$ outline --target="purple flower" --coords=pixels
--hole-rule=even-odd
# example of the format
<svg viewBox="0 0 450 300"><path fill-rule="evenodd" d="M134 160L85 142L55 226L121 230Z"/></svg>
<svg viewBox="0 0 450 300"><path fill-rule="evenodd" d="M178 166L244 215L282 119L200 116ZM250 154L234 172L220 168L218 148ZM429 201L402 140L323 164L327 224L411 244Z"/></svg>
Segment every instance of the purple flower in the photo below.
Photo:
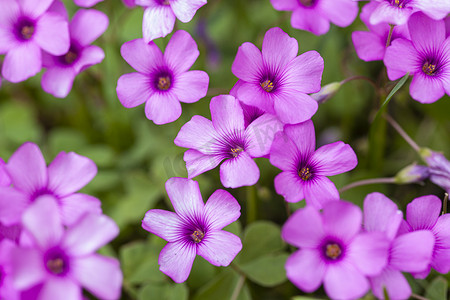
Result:
<svg viewBox="0 0 450 300"><path fill-rule="evenodd" d="M41 49L46 51L54 55L62 55L68 51L69 47L69 43L68 24L64 17L54 12L48 11L47 10L54 0L25 1L11 0L0 0L0 54L6 54L2 69L2 76L7 80L13 82L19 82L37 74L42 68Z"/></svg>
<svg viewBox="0 0 450 300"><path fill-rule="evenodd" d="M15 244L8 240L0 240L0 299L19 300L19 294L16 290L13 285L12 278L11 273L12 275L12 269L11 258L12 254L15 249Z"/></svg>
<svg viewBox="0 0 450 300"><path fill-rule="evenodd" d="M414 275L418 278L424 278L429 274L430 268L433 268L440 273L445 274L450 271L450 214L447 214L440 216L442 203L440 199L433 195L427 195L415 199L407 205L406 217L406 221L403 221L399 230L399 234L403 234L420 230L427 230L431 231L435 238L435 243L430 264L420 272L419 272Z"/></svg>
<svg viewBox="0 0 450 300"><path fill-rule="evenodd" d="M62 216L65 225L73 224L80 216L86 212L90 212L101 213L100 201L94 197L76 192L87 184L96 175L97 171L95 163L87 158L72 152L68 153L60 152L50 165L47 167L41 152L38 146L29 142L22 145L10 158L6 167L8 173L11 179L12 187L0 187L0 222L7 226L19 223L22 215L31 204L41 197L51 197L56 199L59 207L59 212Z"/></svg>
<svg viewBox="0 0 450 300"><path fill-rule="evenodd" d="M244 124L244 113L237 99L229 95L221 95L211 99L210 106L212 121L197 115L183 126L174 141L177 146L189 148L184 155L188 172L188 178L192 178L216 167L225 158L225 162L220 166L220 176L223 186L233 188L254 185L259 179L259 168L252 158L268 155L275 133L282 129L280 122L272 115L264 114L252 122L247 128Z"/></svg>
<svg viewBox="0 0 450 300"><path fill-rule="evenodd" d="M342 142L337 142L323 146L315 151L315 139L314 126L311 120L295 125L286 125L283 133L279 133L275 136L270 153L270 163L284 171L275 177L275 188L278 194L283 195L288 202L296 202L305 199L308 204L320 209L329 201L339 200L339 194L334 184L326 176L336 175L353 169L357 164L357 159L356 155L350 146Z"/></svg>
<svg viewBox="0 0 450 300"><path fill-rule="evenodd" d="M384 289L386 289L390 299L397 300L408 299L411 294L411 289L407 281L401 272L418 272L427 267L430 262L433 251L435 238L429 230L420 230L397 236L398 229L403 219L402 212L398 210L397 205L381 193L371 193L364 199L364 227L367 232L383 232L390 243L388 261L387 265L380 274L369 277L373 294L380 299L384 299Z"/></svg>
<svg viewBox="0 0 450 300"><path fill-rule="evenodd" d="M206 72L200 71L187 71L197 59L199 53L196 43L186 31L180 30L174 33L166 48L164 55L154 43L146 44L141 38L125 43L120 50L124 59L138 72L126 74L120 77L117 84L117 95L123 106L129 108L134 107L146 102L145 109L146 116L156 124L165 124L177 120L181 114L181 106L180 102L191 103L195 102L206 95L209 82L209 78Z"/></svg>
<svg viewBox="0 0 450 300"><path fill-rule="evenodd" d="M360 209L356 205L342 201L329 203L324 209L321 215L312 205L296 211L287 221L282 229L282 236L284 240L300 249L289 257L285 266L288 279L303 291L309 293L315 291L323 282L326 293L331 299L356 299L364 295L369 288L369 283L366 277L376 275L383 269L387 262L389 242L382 234L376 232L360 233L361 228L362 214Z"/></svg>
<svg viewBox="0 0 450 300"><path fill-rule="evenodd" d="M50 300L63 299L82 299L82 286L97 297L103 299L118 299L121 291L122 275L118 261L112 258L99 255L94 252L109 242L118 234L119 230L116 224L111 219L104 215L94 214L86 214L66 230L62 224L56 201L52 197L44 196L32 204L22 217L22 223L27 235L27 242L19 248L16 248L12 255L13 270L12 275L14 286L21 291L28 291L32 289L37 295L33 299L46 299Z"/></svg>
<svg viewBox="0 0 450 300"><path fill-rule="evenodd" d="M297 57L298 43L279 28L272 28L266 32L262 47L262 52L254 45L248 42L240 46L232 66L232 73L240 79L239 87L236 92L238 99L248 105L257 107L268 113L275 114L283 123L296 124L310 119L318 109L318 103L306 93L319 92L324 63L321 56L315 51L309 51Z"/></svg>
<svg viewBox="0 0 450 300"><path fill-rule="evenodd" d="M122 0L122 1L126 7L131 8L135 7L136 5L136 1L134 0Z"/></svg>
<svg viewBox="0 0 450 300"><path fill-rule="evenodd" d="M330 26L330 22L342 27L348 27L354 20L358 13L358 5L356 1L350 0L271 0L272 5L276 10L287 11L293 11L291 18L291 24L293 28L309 31L316 35L321 35L327 33Z"/></svg>
<svg viewBox="0 0 450 300"><path fill-rule="evenodd" d="M422 13L416 13L409 18L408 25L409 31L411 35L411 41L403 39L396 39L391 46L387 48L384 60L387 70L388 76L390 80L396 80L409 72L413 77L410 87L410 93L412 98L423 103L430 103L436 101L445 95L445 93L450 94L450 37L445 39L445 24L443 20L437 21L429 18Z"/></svg>
<svg viewBox="0 0 450 300"><path fill-rule="evenodd" d="M197 10L208 2L205 0L135 0L136 5L145 7L143 19L143 28L142 26L144 41L147 43L157 38L164 37L172 32L176 18L185 23L191 21Z"/></svg>
<svg viewBox="0 0 450 300"><path fill-rule="evenodd" d="M450 11L450 4L448 1L422 0L373 0L373 2L377 4L370 17L370 24L387 23L397 25L401 25L406 23L411 15L412 14L417 11L422 11L430 17L436 20L444 19Z"/></svg>
<svg viewBox="0 0 450 300"><path fill-rule="evenodd" d="M359 58L365 61L369 61L382 60L384 57L386 49L386 45L390 29L389 23L379 23L375 25L370 24L369 19L372 13L378 5L376 2L370 2L362 8L362 11L360 17L364 24L368 27L369 31L356 31L352 33L352 40L357 54ZM391 37L391 42L398 38L410 39L408 28L406 24L400 25L394 27Z"/></svg>
<svg viewBox="0 0 450 300"><path fill-rule="evenodd" d="M206 204L203 203L199 187L197 182L183 178L170 178L166 183L166 189L176 213L157 209L148 210L142 222L142 228L168 241L167 245L162 250L159 257L160 270L178 283L183 282L188 278L195 256L199 255L215 266L228 266L242 248L241 240L236 235L220 229L240 218L240 205L229 193L223 190L217 190L211 195Z"/></svg>
<svg viewBox="0 0 450 300"><path fill-rule="evenodd" d="M421 152L422 157L426 162L429 167L430 180L437 185L443 188L446 192L450 194L450 161L441 153L433 151L429 149L422 149Z"/></svg>
<svg viewBox="0 0 450 300"><path fill-rule="evenodd" d="M57 97L62 98L66 97L70 91L74 80L77 74L90 66L101 62L104 57L104 53L102 49L97 46L89 45L105 31L108 25L108 17L102 12L95 10L80 10L75 13L69 26L70 38L70 47L68 52L61 56L44 55L43 65L47 70L42 77L42 86L45 91Z"/></svg>
<svg viewBox="0 0 450 300"><path fill-rule="evenodd" d="M98 3L104 1L102 0L74 0L74 2L77 6L84 7L91 7L97 4Z"/></svg>

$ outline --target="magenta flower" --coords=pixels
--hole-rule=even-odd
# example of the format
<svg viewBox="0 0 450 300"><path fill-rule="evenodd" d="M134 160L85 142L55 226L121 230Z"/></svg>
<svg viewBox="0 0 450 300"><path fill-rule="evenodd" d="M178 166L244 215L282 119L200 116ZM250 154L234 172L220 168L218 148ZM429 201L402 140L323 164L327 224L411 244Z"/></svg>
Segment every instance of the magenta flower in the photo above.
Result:
<svg viewBox="0 0 450 300"><path fill-rule="evenodd" d="M38 73L42 69L41 49L46 51L54 55L62 55L68 51L69 47L69 43L68 24L64 17L54 12L47 11L53 0L28 1L8 0L0 0L0 54L6 54L2 69L2 76L7 80L13 82L20 82Z"/></svg>
<svg viewBox="0 0 450 300"><path fill-rule="evenodd" d="M102 0L74 0L74 2L77 6L84 7L91 7L97 4L98 3L104 1Z"/></svg>
<svg viewBox="0 0 450 300"><path fill-rule="evenodd" d="M370 2L362 8L362 11L360 17L364 24L368 27L369 31L356 31L352 33L352 40L357 54L359 58L365 61L369 61L382 60L384 57L386 49L386 45L390 29L389 23L380 23L376 25L370 24L369 19L372 13L378 5L376 2ZM408 28L406 24L400 25L394 27L391 37L391 42L398 38L410 39Z"/></svg>
<svg viewBox="0 0 450 300"><path fill-rule="evenodd" d="M445 38L445 25L443 20L439 21L432 20L422 13L416 13L409 18L408 26L411 36L411 41L403 39L396 39L391 46L387 48L384 60L387 70L388 76L390 80L395 80L409 72L413 77L410 87L410 94L413 99L423 103L431 103L436 101L445 95L445 93L450 94L450 38Z"/></svg>
<svg viewBox="0 0 450 300"><path fill-rule="evenodd" d="M95 163L87 158L72 152L68 153L60 152L50 165L47 167L41 152L36 144L28 143L22 145L10 158L6 167L8 173L11 179L12 187L0 187L0 222L7 226L19 223L22 215L31 204L41 197L51 197L57 200L59 211L63 219L65 225L73 224L80 216L86 212L101 213L100 202L97 198L85 194L75 193L95 177L97 170Z"/></svg>
<svg viewBox="0 0 450 300"><path fill-rule="evenodd" d="M15 249L15 244L8 240L0 240L0 299L19 300L19 294L16 290L13 285L12 278L11 273L12 275L12 268L11 258L12 254Z"/></svg>
<svg viewBox="0 0 450 300"><path fill-rule="evenodd" d="M32 290L35 295L34 299L46 299L50 300L65 299L82 299L82 286L95 296L102 299L118 299L121 291L122 275L118 261L112 258L99 255L94 252L109 242L118 234L119 230L116 224L111 219L104 215L94 214L86 214L66 230L61 222L58 206L54 198L45 196L34 202L24 214L22 218L23 227L27 234L27 243L16 249L12 255L12 263L13 267L12 276L14 286L21 291L28 291Z"/></svg>
<svg viewBox="0 0 450 300"><path fill-rule="evenodd" d="M95 10L78 10L73 17L69 26L70 38L70 49L66 54L58 56L48 55L44 55L43 65L47 70L42 77L42 86L45 91L57 97L62 98L66 97L70 91L74 80L77 74L90 66L101 62L104 57L104 53L102 49L97 46L89 45L102 34L108 26L108 17L102 12Z"/></svg>
<svg viewBox="0 0 450 300"><path fill-rule="evenodd" d="M272 28L266 32L262 47L262 52L254 45L248 42L240 46L232 66L232 73L240 79L239 87L236 91L238 99L248 105L257 107L268 113L275 114L283 123L296 124L310 119L318 109L318 103L306 93L319 92L324 63L321 56L315 51L309 51L297 57L298 43L279 28Z"/></svg>
<svg viewBox="0 0 450 300"><path fill-rule="evenodd" d="M180 102L191 103L195 102L206 95L209 82L209 78L206 72L200 71L188 71L198 57L199 53L196 43L186 31L180 30L174 33L166 48L164 55L154 43L146 44L141 38L125 43L120 50L124 59L138 72L126 74L120 77L117 84L117 94L122 105L128 108L134 107L146 102L145 109L146 116L156 124L165 124L177 120L181 114L181 106Z"/></svg>
<svg viewBox="0 0 450 300"><path fill-rule="evenodd" d="M212 121L200 116L195 116L183 126L174 141L177 146L191 149L185 152L184 157L188 173L188 178L192 178L216 167L225 159L224 163L220 167L220 176L223 186L233 188L254 185L259 179L259 168L252 158L267 155L276 132L282 129L280 122L273 115L265 114L252 122L249 126L245 127L243 110L238 100L231 95L222 95L212 98L210 105Z"/></svg>
<svg viewBox="0 0 450 300"><path fill-rule="evenodd" d="M167 245L162 250L159 257L160 270L178 283L183 282L188 278L195 256L199 255L215 266L228 266L242 248L241 240L236 235L220 229L240 218L240 205L229 193L223 190L216 190L204 205L197 182L183 178L170 178L166 183L166 189L176 213L157 209L148 210L142 222L142 228L168 241Z"/></svg>
<svg viewBox="0 0 450 300"><path fill-rule="evenodd" d="M398 210L397 205L382 194L378 193L371 193L364 199L364 227L367 232L383 232L390 242L388 261L387 265L380 274L369 277L373 294L380 299L384 299L384 289L386 289L390 299L397 300L408 299L412 292L407 280L401 272L418 272L427 267L430 262L433 251L435 238L429 230L420 230L397 236L397 232L402 220L402 212Z"/></svg>
<svg viewBox="0 0 450 300"><path fill-rule="evenodd" d="M420 230L427 230L431 231L435 238L433 253L430 264L421 271L415 274L417 278L425 278L430 272L431 267L440 273L445 274L450 271L450 231L447 229L450 228L450 214L441 215L441 200L433 195L427 195L415 199L407 205L406 217L406 221L403 221L399 230L399 234L403 234Z"/></svg>
<svg viewBox="0 0 450 300"><path fill-rule="evenodd" d="M424 149L421 153L423 158L426 162L429 167L429 174L430 181L446 190L446 192L450 194L450 161L441 153L433 151L429 149Z"/></svg>
<svg viewBox="0 0 450 300"><path fill-rule="evenodd" d="M6 165L2 158L0 158L0 187L3 186L9 186L11 183L11 179L10 179L8 174L6 170Z"/></svg>
<svg viewBox="0 0 450 300"><path fill-rule="evenodd" d="M366 276L376 275L383 269L387 262L389 242L382 234L376 232L360 233L361 228L362 214L360 209L356 205L342 201L330 203L323 208L322 215L311 206L296 211L287 221L282 229L282 236L284 240L300 249L291 255L288 259L285 266L288 279L303 291L309 293L315 291L323 282L326 293L331 299L356 299L364 295L369 290L369 282Z"/></svg>
<svg viewBox="0 0 450 300"><path fill-rule="evenodd" d="M323 146L315 151L315 137L314 126L311 120L295 125L286 125L283 133L278 133L275 137L270 152L270 163L284 171L275 177L275 188L277 193L284 196L286 201L291 202L297 202L303 199L309 204L318 209L324 207L326 202L339 200L339 194L334 184L327 177L352 170L357 164L357 159L356 155L350 146L342 142L337 142Z"/></svg>
<svg viewBox="0 0 450 300"><path fill-rule="evenodd" d="M373 0L373 2L377 4L370 17L370 24L387 23L397 25L406 24L409 18L414 12L421 11L430 17L436 20L444 19L450 11L450 3L447 1L421 0Z"/></svg>
<svg viewBox="0 0 450 300"><path fill-rule="evenodd" d="M198 9L207 3L207 0L136 0L134 4L145 7L143 19L143 26L142 28L144 41L147 43L157 38L164 37L172 32L176 18L185 23L191 21Z"/></svg>
<svg viewBox="0 0 450 300"><path fill-rule="evenodd" d="M293 11L291 18L291 27L299 29L309 31L316 35L321 35L327 33L330 26L330 22L341 27L347 27L354 21L358 13L358 5L356 1L350 0L271 0L272 5L276 10L285 11Z"/></svg>

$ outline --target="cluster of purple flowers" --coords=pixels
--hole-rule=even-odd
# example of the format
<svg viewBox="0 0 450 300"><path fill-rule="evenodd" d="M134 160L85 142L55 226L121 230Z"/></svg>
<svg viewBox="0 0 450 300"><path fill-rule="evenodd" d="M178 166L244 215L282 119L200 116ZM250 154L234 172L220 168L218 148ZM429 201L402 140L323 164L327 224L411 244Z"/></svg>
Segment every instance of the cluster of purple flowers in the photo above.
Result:
<svg viewBox="0 0 450 300"><path fill-rule="evenodd" d="M32 143L25 143L10 157L7 163L0 159L0 299L82 299L82 287L100 299L119 299L121 290L122 274L118 260L95 253L98 249L111 241L120 231L113 220L102 214L100 200L89 195L78 193L97 173L96 165L89 159L75 153L60 152L48 167L38 146Z"/></svg>

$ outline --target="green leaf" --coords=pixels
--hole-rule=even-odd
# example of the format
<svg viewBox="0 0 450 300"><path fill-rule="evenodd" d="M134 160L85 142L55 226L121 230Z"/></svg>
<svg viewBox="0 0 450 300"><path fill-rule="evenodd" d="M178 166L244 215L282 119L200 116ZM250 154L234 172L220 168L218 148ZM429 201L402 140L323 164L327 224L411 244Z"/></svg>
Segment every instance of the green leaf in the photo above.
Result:
<svg viewBox="0 0 450 300"><path fill-rule="evenodd" d="M283 245L281 238L281 231L279 226L274 223L267 221L258 221L248 225L243 237L243 248L239 255L236 257L235 262L241 266L257 258L282 249Z"/></svg>
<svg viewBox="0 0 450 300"><path fill-rule="evenodd" d="M233 299L233 296L236 296L235 300L251 300L250 294L248 288L243 281L244 277L229 269L225 269L207 284L202 287L196 294L193 298L193 300L203 300L207 299L222 300L228 300Z"/></svg>
<svg viewBox="0 0 450 300"><path fill-rule="evenodd" d="M167 284L150 284L146 285L139 290L137 299L140 300L158 299L159 300L188 300L189 290L185 284Z"/></svg>
<svg viewBox="0 0 450 300"><path fill-rule="evenodd" d="M260 257L240 267L250 280L262 286L267 287L272 287L283 283L286 279L285 263L289 255L286 253L279 253L277 254L271 254Z"/></svg>
<svg viewBox="0 0 450 300"><path fill-rule="evenodd" d="M448 287L448 283L442 276L438 276L432 281L426 290L426 292L425 297L431 300L445 300L447 299Z"/></svg>
<svg viewBox="0 0 450 300"><path fill-rule="evenodd" d="M30 141L38 143L42 134L42 130L34 115L35 113L32 107L19 102L12 102L1 105L0 110L0 136L4 136L8 143L14 143L19 145L27 141Z"/></svg>

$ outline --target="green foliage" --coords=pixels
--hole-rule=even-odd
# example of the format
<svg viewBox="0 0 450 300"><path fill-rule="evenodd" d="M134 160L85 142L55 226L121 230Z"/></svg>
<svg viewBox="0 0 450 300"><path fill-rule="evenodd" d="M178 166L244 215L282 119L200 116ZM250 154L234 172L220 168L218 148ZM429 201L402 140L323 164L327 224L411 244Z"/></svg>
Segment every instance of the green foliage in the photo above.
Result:
<svg viewBox="0 0 450 300"><path fill-rule="evenodd" d="M432 281L431 282L428 287L425 294L425 297L431 300L444 300L448 299L448 283L446 279L440 276L438 276Z"/></svg>

